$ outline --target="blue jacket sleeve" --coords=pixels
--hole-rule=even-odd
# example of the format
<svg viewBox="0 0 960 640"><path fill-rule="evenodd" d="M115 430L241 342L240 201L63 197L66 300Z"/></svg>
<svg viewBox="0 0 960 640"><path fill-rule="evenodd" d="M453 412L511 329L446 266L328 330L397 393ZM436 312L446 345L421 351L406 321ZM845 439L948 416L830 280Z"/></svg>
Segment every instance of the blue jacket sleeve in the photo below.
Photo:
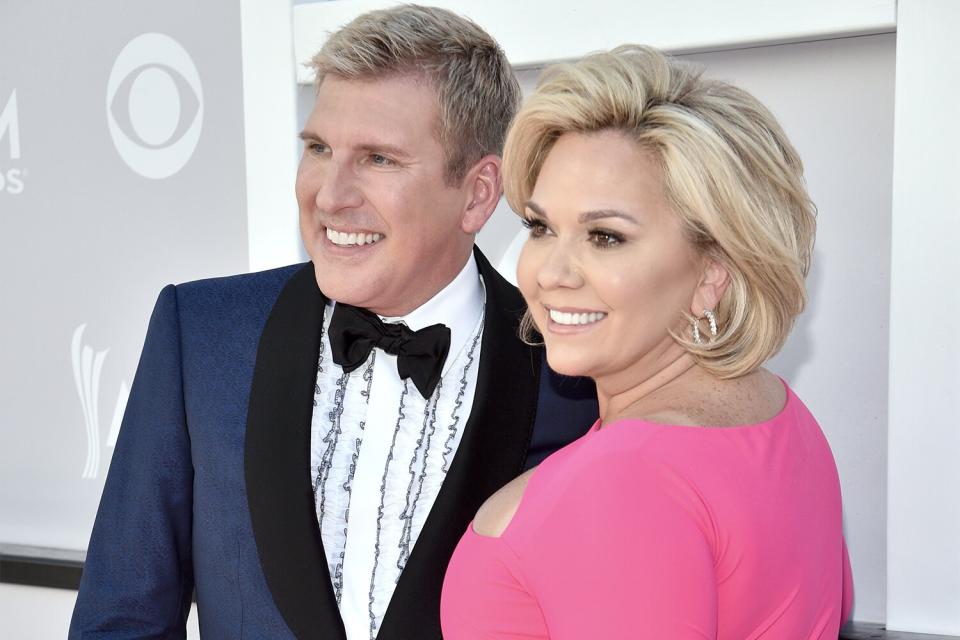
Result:
<svg viewBox="0 0 960 640"><path fill-rule="evenodd" d="M180 331L176 288L171 285L163 289L154 308L95 522L68 638L185 638L185 627L193 589L191 544L193 467L183 399Z"/></svg>
<svg viewBox="0 0 960 640"><path fill-rule="evenodd" d="M528 470L540 464L545 458L583 435L599 417L599 412L595 384L589 378L571 377L558 374L550 369L543 355L541 370L537 412L532 437L529 445L524 471Z"/></svg>

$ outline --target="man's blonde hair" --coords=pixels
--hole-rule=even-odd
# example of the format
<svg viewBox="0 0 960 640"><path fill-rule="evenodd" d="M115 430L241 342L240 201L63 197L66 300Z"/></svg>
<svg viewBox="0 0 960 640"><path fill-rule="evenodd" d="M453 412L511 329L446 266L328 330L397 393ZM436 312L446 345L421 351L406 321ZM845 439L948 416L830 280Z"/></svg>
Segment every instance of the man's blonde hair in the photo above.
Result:
<svg viewBox="0 0 960 640"><path fill-rule="evenodd" d="M467 170L484 155L501 153L507 128L519 104L520 89L510 64L495 40L475 23L448 10L411 4L365 13L331 35L310 63L316 73L317 89L328 74L346 79L368 80L393 75L411 74L430 81L437 92L439 116L437 135L445 154L445 180L450 185L460 184Z"/></svg>
<svg viewBox="0 0 960 640"><path fill-rule="evenodd" d="M690 333L673 336L708 370L720 377L736 377L754 370L781 348L796 318L806 303L805 277L809 269L815 234L815 208L806 191L801 160L772 114L750 94L726 83L704 78L699 68L666 56L651 47L624 45L611 51L590 55L578 62L553 66L544 72L535 91L520 110L506 141L503 166L506 197L514 210L523 213L545 159L558 138L568 132L620 131L634 140L662 167L667 197L691 244L702 254L720 262L730 273L730 283L716 310L718 337L703 344L695 344Z"/></svg>

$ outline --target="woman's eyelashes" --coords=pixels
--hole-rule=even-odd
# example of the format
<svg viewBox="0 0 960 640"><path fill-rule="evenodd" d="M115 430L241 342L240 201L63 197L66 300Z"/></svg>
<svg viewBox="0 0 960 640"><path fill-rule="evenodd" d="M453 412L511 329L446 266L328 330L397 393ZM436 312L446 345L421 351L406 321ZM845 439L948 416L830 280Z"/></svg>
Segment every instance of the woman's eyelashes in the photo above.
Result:
<svg viewBox="0 0 960 640"><path fill-rule="evenodd" d="M622 244L625 240L623 235L607 229L591 229L589 233L590 242L599 249L608 249L616 247Z"/></svg>
<svg viewBox="0 0 960 640"><path fill-rule="evenodd" d="M544 220L533 216L525 216L520 218L523 226L528 229L530 238L539 238L544 236L547 232L548 228Z"/></svg>
<svg viewBox="0 0 960 640"><path fill-rule="evenodd" d="M626 240L623 234L604 228L587 229L587 239L590 244L599 249L610 249L622 245ZM546 221L535 216L526 216L521 218L522 225L529 231L529 237L532 239L538 239L552 233Z"/></svg>

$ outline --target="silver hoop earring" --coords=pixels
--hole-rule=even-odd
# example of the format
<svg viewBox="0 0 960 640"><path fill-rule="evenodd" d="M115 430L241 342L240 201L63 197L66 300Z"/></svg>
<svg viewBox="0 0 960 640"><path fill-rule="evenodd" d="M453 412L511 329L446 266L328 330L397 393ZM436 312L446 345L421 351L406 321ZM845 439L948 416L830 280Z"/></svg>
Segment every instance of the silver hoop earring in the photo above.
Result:
<svg viewBox="0 0 960 640"><path fill-rule="evenodd" d="M704 308L703 313L709 324L711 338L716 338L718 332L716 316L713 310ZM695 344L702 345L703 343L699 328L699 322L700 318L694 318L691 320L692 328L693 340Z"/></svg>
<svg viewBox="0 0 960 640"><path fill-rule="evenodd" d="M713 338L717 338L718 332L716 316L713 310L709 309L704 309L703 312L709 323L711 336Z"/></svg>

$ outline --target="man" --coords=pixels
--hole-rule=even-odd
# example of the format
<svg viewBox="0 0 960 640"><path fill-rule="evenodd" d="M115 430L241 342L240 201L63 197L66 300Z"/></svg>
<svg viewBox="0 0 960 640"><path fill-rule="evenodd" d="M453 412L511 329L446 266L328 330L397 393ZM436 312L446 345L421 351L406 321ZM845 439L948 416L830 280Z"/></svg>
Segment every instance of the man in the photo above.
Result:
<svg viewBox="0 0 960 640"><path fill-rule="evenodd" d="M154 312L96 522L70 637L181 637L194 589L204 638L440 638L439 599L444 570L457 541L480 504L499 487L581 433L598 414L590 386L549 373L541 351L516 338L523 301L473 246L474 239L501 196L499 149L519 98L519 88L498 45L476 25L447 11L410 5L363 15L332 36L314 60L318 84L315 106L302 134L304 149L297 180L301 232L312 263L259 273L164 288Z"/></svg>

